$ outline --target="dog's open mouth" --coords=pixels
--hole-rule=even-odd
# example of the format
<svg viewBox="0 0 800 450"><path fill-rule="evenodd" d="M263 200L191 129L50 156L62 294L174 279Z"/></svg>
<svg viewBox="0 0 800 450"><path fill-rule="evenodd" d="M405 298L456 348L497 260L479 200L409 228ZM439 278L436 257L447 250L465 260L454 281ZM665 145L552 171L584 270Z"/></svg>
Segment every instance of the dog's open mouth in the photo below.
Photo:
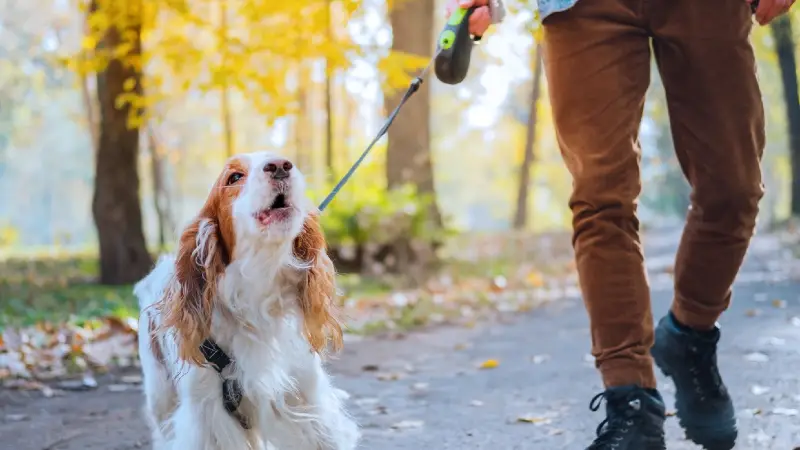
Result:
<svg viewBox="0 0 800 450"><path fill-rule="evenodd" d="M277 209L286 208L289 206L288 205L285 194L280 193L282 194L278 194L270 207L270 210Z"/></svg>
<svg viewBox="0 0 800 450"><path fill-rule="evenodd" d="M292 209L291 205L285 194L281 193L276 196L269 208L261 210L255 215L258 222L265 226L275 222L284 220L289 217Z"/></svg>

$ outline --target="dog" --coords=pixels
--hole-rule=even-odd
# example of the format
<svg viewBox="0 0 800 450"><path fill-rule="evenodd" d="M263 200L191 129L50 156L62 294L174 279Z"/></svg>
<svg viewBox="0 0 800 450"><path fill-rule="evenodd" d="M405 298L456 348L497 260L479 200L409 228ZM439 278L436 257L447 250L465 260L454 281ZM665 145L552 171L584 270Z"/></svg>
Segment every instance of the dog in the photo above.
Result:
<svg viewBox="0 0 800 450"><path fill-rule="evenodd" d="M348 394L334 386L322 363L330 350L337 351L342 347L342 327L335 301L335 272L319 222L318 211L307 198L304 175L288 160L270 152L240 154L229 159L196 217L182 231L176 253L160 257L151 272L133 287L140 306L139 346L147 420L152 430L153 450L234 450L274 448L281 450L351 450L357 447L361 431L344 406Z"/></svg>

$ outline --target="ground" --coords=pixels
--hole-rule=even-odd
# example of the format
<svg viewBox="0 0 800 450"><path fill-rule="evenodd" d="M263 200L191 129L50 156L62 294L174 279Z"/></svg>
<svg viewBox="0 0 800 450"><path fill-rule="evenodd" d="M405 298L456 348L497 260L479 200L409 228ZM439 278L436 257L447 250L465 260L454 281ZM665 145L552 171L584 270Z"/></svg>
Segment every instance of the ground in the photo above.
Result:
<svg viewBox="0 0 800 450"><path fill-rule="evenodd" d="M604 415L588 411L589 399L602 390L589 353L588 321L579 298L569 295L525 314L518 313L469 327L439 327L401 335L350 338L342 355L330 364L337 384L351 393L350 408L365 431L362 448L390 450L419 449L585 449ZM722 371L739 411L740 437L737 449L784 450L800 448L800 287L795 266L775 257L781 249L775 241L764 243L751 253L736 285L733 305L721 320L723 335L719 357ZM140 414L142 397L134 379L117 374L101 378L99 389L44 398L39 391L0 391L0 450L116 450L149 448L148 434ZM655 318L667 311L671 297L671 279L664 267L672 258L671 236L664 243L654 242L649 248ZM674 417L668 419L668 449L673 450L697 449L684 440ZM661 378L661 389L670 408L673 401L671 384Z"/></svg>

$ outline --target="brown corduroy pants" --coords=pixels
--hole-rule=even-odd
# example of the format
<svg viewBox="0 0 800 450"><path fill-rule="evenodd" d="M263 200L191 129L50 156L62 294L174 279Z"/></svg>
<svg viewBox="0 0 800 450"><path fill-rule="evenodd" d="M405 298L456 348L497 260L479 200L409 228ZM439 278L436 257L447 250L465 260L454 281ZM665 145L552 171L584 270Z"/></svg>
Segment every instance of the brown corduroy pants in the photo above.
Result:
<svg viewBox="0 0 800 450"><path fill-rule="evenodd" d="M544 22L544 59L555 126L561 151L574 181L570 205L573 215L573 240L582 293L590 317L593 355L607 387L634 384L650 388L656 385L650 352L654 337L651 307L636 210L641 187L638 133L650 76L651 47L665 87L674 145L681 167L692 187L691 204L676 260L673 312L679 321L692 328L710 329L730 302L732 284L741 264L755 227L758 205L763 193L760 166L764 145L764 116L753 51L748 39L752 24L749 5L743 0L579 0L573 8L547 17Z"/></svg>

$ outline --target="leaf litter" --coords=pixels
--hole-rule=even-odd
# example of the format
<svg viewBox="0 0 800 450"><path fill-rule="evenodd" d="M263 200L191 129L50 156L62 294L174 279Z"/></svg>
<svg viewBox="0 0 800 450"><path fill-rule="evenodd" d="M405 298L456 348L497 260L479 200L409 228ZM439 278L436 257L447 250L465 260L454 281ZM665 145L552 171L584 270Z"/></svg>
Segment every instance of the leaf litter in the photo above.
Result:
<svg viewBox="0 0 800 450"><path fill-rule="evenodd" d="M137 331L136 322L110 317L79 325L68 322L60 325L42 324L19 328L4 328L0 340L0 381L4 387L19 389L36 389L44 391L44 385L23 382L27 380L58 380L80 376L80 378L59 381L55 386L61 390L78 390L95 389L98 385L93 373L106 371L113 367L121 368L134 367L137 363Z"/></svg>
<svg viewBox="0 0 800 450"><path fill-rule="evenodd" d="M66 258L38 259L1 262L0 296L11 298L11 309L2 311L6 317L22 318L11 322L0 320L0 385L15 379L44 381L78 377L63 387L70 390L96 388L95 384L82 379L91 373L135 366L137 362L136 309L130 287L109 288L92 284L96 276L96 261L87 257ZM389 286L378 290L365 288L369 280L344 274L342 304L349 326L347 336L404 330L432 324L451 324L470 327L482 319L509 312L526 311L543 303L575 293L576 283L569 239L562 235L532 236L528 234L517 236L465 237L470 245L456 242L443 252L448 264L428 280L411 289ZM379 379L394 380L400 376L380 374ZM377 367L364 370L378 372Z"/></svg>

